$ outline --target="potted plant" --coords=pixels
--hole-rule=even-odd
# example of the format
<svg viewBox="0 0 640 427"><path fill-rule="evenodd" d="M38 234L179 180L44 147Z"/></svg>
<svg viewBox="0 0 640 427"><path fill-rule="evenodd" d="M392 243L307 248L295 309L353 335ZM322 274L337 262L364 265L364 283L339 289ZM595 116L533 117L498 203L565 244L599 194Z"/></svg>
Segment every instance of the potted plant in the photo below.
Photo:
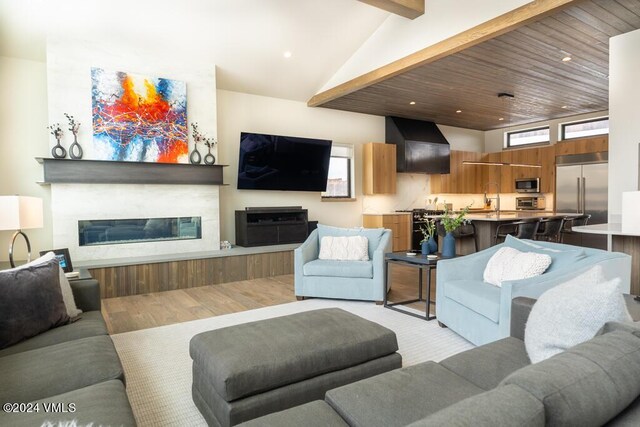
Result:
<svg viewBox="0 0 640 427"><path fill-rule="evenodd" d="M456 252L455 245L455 237L452 233L468 221L464 218L469 211L471 205L468 205L456 214L453 214L449 209L445 207L445 211L441 219L441 223L446 231L446 234L443 240L442 257L454 257Z"/></svg>
<svg viewBox="0 0 640 427"><path fill-rule="evenodd" d="M437 244L434 238L436 230L436 222L434 219L424 218L425 224L420 226L420 231L422 232L423 238L420 243L421 243L421 254L432 254L437 252Z"/></svg>

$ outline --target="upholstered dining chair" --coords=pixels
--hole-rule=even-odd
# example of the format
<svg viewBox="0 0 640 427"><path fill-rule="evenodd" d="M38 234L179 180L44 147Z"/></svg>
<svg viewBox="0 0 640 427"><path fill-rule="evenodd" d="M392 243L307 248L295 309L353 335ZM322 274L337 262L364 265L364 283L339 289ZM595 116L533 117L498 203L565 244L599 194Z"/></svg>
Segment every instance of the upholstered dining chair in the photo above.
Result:
<svg viewBox="0 0 640 427"><path fill-rule="evenodd" d="M552 217L541 218L538 230L535 236L535 240L542 240L554 242L560 242L560 235L564 225L565 220L566 216L552 216Z"/></svg>
<svg viewBox="0 0 640 427"><path fill-rule="evenodd" d="M574 234L571 227L578 226L583 226L587 224L592 215L589 214L583 214L585 215L566 217L562 228L560 238L560 242L564 242L564 239L566 235Z"/></svg>
<svg viewBox="0 0 640 427"><path fill-rule="evenodd" d="M540 222L540 218L526 218L518 221L500 224L496 229L496 233L494 239L495 244L502 242L506 238L507 234L520 239L534 239L538 230Z"/></svg>

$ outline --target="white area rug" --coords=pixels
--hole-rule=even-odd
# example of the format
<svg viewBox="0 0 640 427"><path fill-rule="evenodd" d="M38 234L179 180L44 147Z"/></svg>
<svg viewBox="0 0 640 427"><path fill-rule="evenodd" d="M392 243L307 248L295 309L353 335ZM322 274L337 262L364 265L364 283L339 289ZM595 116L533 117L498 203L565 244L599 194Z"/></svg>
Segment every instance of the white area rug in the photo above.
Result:
<svg viewBox="0 0 640 427"><path fill-rule="evenodd" d="M341 301L312 299L172 325L114 335L112 338L125 370L128 395L137 421L140 426L207 426L191 399L192 363L189 354L189 341L195 335L205 331L258 320L322 308L338 307L391 329L396 333L404 367L430 360L438 361L462 351L472 348L471 344L448 329L440 328L435 320L429 322L366 302Z"/></svg>

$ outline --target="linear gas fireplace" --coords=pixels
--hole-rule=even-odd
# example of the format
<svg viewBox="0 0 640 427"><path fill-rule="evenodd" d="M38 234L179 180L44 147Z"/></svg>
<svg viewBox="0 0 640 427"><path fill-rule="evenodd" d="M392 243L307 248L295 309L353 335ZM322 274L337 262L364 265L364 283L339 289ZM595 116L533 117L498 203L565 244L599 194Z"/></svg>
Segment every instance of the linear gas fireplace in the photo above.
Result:
<svg viewBox="0 0 640 427"><path fill-rule="evenodd" d="M164 218L122 219L96 220L78 220L79 246L109 245L130 243L202 239L201 217L169 217Z"/></svg>

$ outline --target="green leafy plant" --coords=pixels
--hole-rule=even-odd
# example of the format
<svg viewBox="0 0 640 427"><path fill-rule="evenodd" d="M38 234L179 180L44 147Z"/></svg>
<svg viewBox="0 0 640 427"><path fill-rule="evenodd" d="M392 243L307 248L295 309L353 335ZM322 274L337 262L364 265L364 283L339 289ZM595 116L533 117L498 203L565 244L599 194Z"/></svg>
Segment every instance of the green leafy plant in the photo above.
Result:
<svg viewBox="0 0 640 427"><path fill-rule="evenodd" d="M471 206L471 204L465 207L457 214L453 214L449 209L445 207L445 211L441 219L441 222L445 229L447 233L454 231L462 225L466 223L465 217L468 213Z"/></svg>
<svg viewBox="0 0 640 427"><path fill-rule="evenodd" d="M420 243L422 243L426 242L429 238L434 236L435 234L436 226L436 222L434 219L424 218L425 220L425 224L420 226L420 231L422 232L423 238Z"/></svg>

